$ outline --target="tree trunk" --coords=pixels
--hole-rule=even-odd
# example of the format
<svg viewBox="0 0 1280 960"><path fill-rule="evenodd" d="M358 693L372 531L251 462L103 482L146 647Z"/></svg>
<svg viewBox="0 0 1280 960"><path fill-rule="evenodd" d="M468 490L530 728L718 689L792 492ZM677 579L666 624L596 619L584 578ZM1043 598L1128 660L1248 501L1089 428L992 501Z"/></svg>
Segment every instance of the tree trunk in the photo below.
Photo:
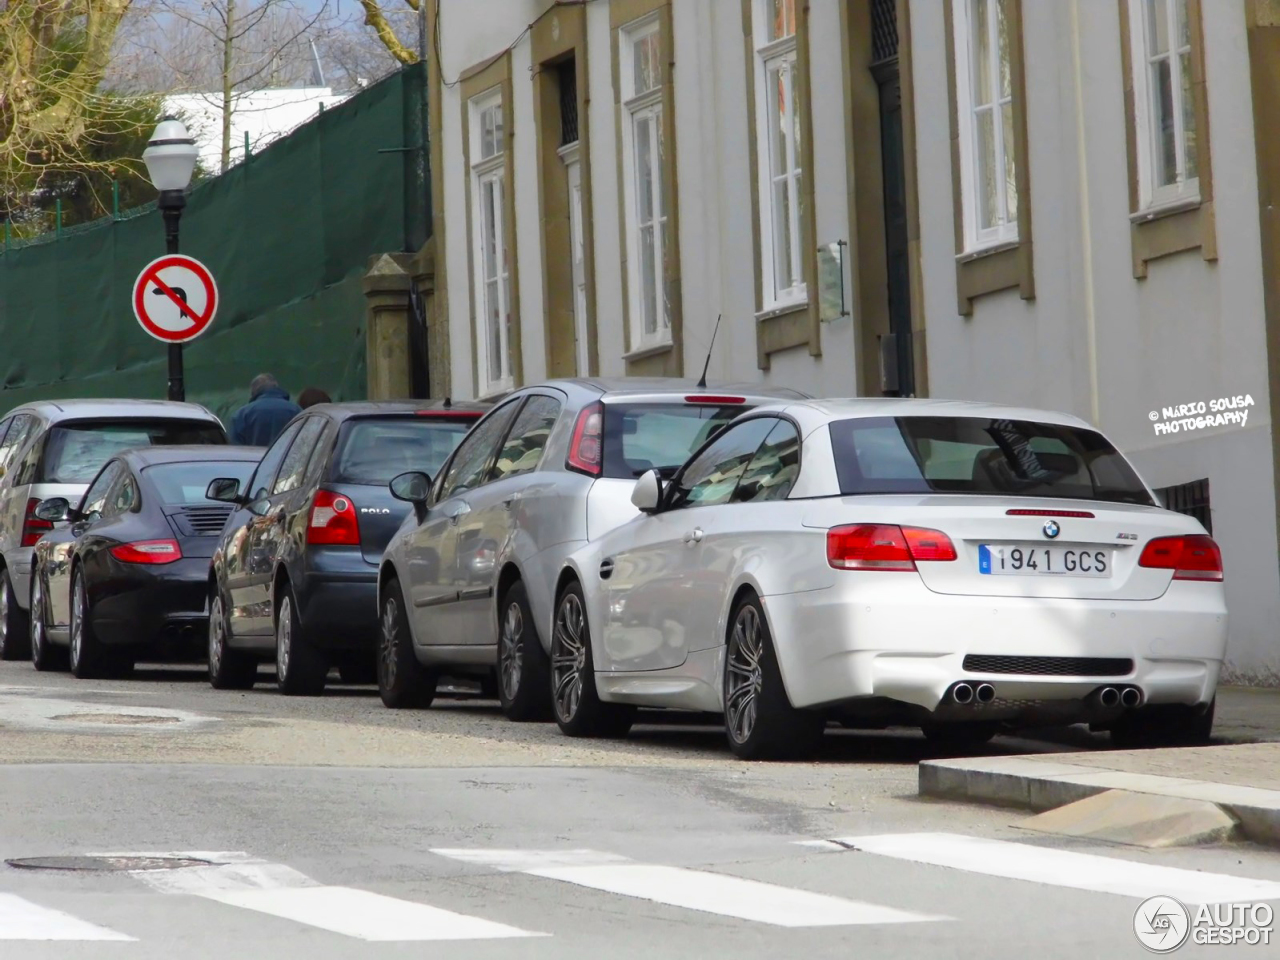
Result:
<svg viewBox="0 0 1280 960"><path fill-rule="evenodd" d="M234 67L234 52L235 0L226 0L226 14L225 33L223 38L222 87L222 113L221 172L225 173L230 165L231 135L231 124L233 109L232 95L233 87L232 75Z"/></svg>

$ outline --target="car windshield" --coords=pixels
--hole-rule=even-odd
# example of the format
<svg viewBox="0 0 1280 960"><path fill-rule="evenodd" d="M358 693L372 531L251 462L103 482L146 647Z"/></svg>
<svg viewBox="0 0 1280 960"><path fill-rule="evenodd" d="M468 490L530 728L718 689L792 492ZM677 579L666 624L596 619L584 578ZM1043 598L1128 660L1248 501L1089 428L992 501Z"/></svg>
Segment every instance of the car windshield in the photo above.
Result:
<svg viewBox="0 0 1280 960"><path fill-rule="evenodd" d="M424 417L358 419L349 422L336 460L334 481L361 484L384 485L397 475L410 471L421 471L434 478L446 460L474 424L473 419Z"/></svg>
<svg viewBox="0 0 1280 960"><path fill-rule="evenodd" d="M728 405L673 403L623 403L606 403L603 476L617 479L633 479L653 468L671 475L718 429L750 408L744 405Z"/></svg>
<svg viewBox="0 0 1280 960"><path fill-rule="evenodd" d="M193 505L211 503L206 496L208 485L212 480L220 478L236 478L243 489L258 461L192 461L194 462L160 464L145 468L144 475L154 487L161 502L166 505Z"/></svg>
<svg viewBox="0 0 1280 960"><path fill-rule="evenodd" d="M910 416L848 419L831 422L829 428L841 494L935 493L1045 497L1107 501L1154 505L1152 498L1126 459L1101 435L1091 430L1029 421L979 418Z"/></svg>
<svg viewBox="0 0 1280 960"><path fill-rule="evenodd" d="M164 421L130 421L74 423L54 427L48 435L42 461L40 481L52 483L89 483L111 457L126 449L156 445L223 444L227 442L226 434L219 424L203 420L168 420Z"/></svg>

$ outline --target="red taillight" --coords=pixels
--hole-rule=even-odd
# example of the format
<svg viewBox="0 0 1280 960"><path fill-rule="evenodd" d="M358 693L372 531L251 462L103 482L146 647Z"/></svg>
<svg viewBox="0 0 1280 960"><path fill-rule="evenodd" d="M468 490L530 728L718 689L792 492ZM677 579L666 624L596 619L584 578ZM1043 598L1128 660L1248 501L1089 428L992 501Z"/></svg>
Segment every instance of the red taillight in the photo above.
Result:
<svg viewBox="0 0 1280 960"><path fill-rule="evenodd" d="M52 522L35 517L34 512L41 502L38 498L32 498L27 501L25 513L21 544L24 547L34 547L44 534L52 530L54 526Z"/></svg>
<svg viewBox="0 0 1280 960"><path fill-rule="evenodd" d="M1008 509L1005 514L1011 516L1034 516L1080 518L1094 518L1095 514L1089 511L1026 509Z"/></svg>
<svg viewBox="0 0 1280 960"><path fill-rule="evenodd" d="M894 525L858 524L829 529L827 537L827 551L829 564L836 569L895 571L916 570L915 561L952 561L957 557L953 543L947 535L937 530Z"/></svg>
<svg viewBox="0 0 1280 960"><path fill-rule="evenodd" d="M583 408L576 420L566 464L568 468L591 476L599 476L602 472L604 406L600 401Z"/></svg>
<svg viewBox="0 0 1280 960"><path fill-rule="evenodd" d="M746 398L738 396L706 395L691 395L684 398L686 403L695 404L736 405L741 405L746 402Z"/></svg>
<svg viewBox="0 0 1280 960"><path fill-rule="evenodd" d="M1148 542L1139 559L1139 565L1143 567L1174 570L1173 579L1180 580L1220 581L1224 580L1221 552L1214 540L1207 535L1188 535L1156 538Z"/></svg>
<svg viewBox="0 0 1280 960"><path fill-rule="evenodd" d="M111 556L124 563L153 565L166 564L182 559L182 554L179 544L173 540L156 540L128 543L116 546L110 549Z"/></svg>
<svg viewBox="0 0 1280 960"><path fill-rule="evenodd" d="M358 519L355 506L347 496L320 489L314 498L307 529L307 543L315 545L340 545L357 546L361 543Z"/></svg>

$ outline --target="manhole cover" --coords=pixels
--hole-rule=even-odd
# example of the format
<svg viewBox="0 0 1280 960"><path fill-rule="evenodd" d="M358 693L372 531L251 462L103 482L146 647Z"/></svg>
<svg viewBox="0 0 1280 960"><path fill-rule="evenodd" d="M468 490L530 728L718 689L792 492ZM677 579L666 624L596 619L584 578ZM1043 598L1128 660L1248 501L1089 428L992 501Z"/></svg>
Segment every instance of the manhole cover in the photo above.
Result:
<svg viewBox="0 0 1280 960"><path fill-rule="evenodd" d="M211 861L193 858L162 856L124 856L118 857L96 856L56 856L6 860L9 866L21 869L46 870L115 872L166 870L213 865Z"/></svg>
<svg viewBox="0 0 1280 960"><path fill-rule="evenodd" d="M58 721L118 725L139 725L176 723L180 722L178 718L170 716L162 716L123 714L89 713L91 714L66 714L53 716L51 719Z"/></svg>

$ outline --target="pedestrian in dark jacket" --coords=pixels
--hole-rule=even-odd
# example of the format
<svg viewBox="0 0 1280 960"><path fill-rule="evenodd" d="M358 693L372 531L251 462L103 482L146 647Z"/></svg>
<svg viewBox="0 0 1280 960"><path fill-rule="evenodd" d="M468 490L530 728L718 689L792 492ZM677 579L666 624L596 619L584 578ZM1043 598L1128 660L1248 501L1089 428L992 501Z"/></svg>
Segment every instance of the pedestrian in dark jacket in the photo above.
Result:
<svg viewBox="0 0 1280 960"><path fill-rule="evenodd" d="M317 404L328 403L332 402L330 396L324 391L315 387L307 387L299 394L298 403L300 408L304 410Z"/></svg>
<svg viewBox="0 0 1280 960"><path fill-rule="evenodd" d="M265 447L273 443L291 419L300 412L300 407L291 400L288 394L271 374L259 374L250 384L250 402L239 409L233 418L230 433L230 442L235 445Z"/></svg>

